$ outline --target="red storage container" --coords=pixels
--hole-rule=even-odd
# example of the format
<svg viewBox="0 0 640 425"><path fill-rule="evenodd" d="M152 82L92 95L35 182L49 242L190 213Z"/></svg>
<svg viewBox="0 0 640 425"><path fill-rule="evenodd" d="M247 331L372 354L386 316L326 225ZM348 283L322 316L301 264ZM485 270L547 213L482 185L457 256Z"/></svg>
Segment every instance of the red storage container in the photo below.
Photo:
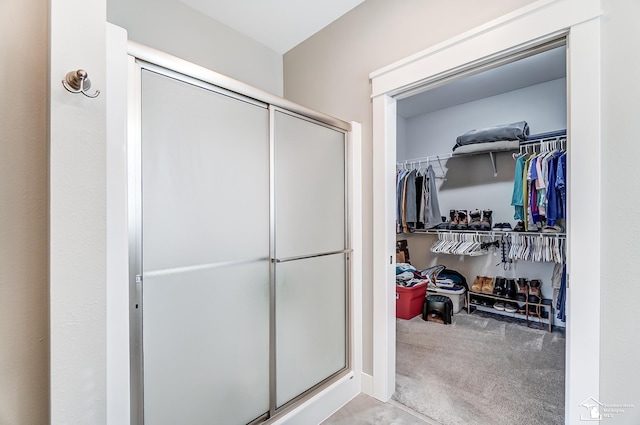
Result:
<svg viewBox="0 0 640 425"><path fill-rule="evenodd" d="M425 282L424 284L419 284L413 287L408 287L396 286L396 317L403 319L410 319L421 314L427 286Z"/></svg>

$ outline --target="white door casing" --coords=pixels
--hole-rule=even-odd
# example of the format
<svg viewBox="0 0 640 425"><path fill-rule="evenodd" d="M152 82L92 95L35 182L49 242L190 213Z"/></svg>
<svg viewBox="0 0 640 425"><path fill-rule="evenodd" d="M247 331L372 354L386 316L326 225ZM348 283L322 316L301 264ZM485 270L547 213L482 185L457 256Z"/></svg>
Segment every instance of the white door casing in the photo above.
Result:
<svg viewBox="0 0 640 425"><path fill-rule="evenodd" d="M386 402L395 390L395 303L394 288L395 226L394 199L396 132L396 98L412 89L509 56L555 39L566 37L567 43L569 173L568 218L568 257L567 272L570 277L567 293L567 322L565 424L580 423L581 402L590 397L599 398L600 294L600 252L593 246L600 246L600 210L593 205L599 205L600 195L600 18L601 13L599 0L541 0L435 46L372 73L373 123L373 277L373 377L372 396ZM589 228L589 232L575 232L571 229Z"/></svg>

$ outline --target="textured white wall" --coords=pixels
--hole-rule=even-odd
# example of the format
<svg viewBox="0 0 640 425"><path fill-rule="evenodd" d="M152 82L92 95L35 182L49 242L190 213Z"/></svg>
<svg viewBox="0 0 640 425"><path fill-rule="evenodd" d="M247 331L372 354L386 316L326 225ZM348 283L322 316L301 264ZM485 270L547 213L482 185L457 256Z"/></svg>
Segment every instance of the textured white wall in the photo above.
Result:
<svg viewBox="0 0 640 425"><path fill-rule="evenodd" d="M433 0L367 0L355 9L288 52L284 56L285 97L296 102L347 120L362 122L363 158L364 251L363 264L363 334L363 369L365 373L372 373L372 213L366 206L372 204L372 109L369 73L380 68L528 4L532 0L505 0L484 2L480 8L477 2L466 0L454 0L445 2Z"/></svg>
<svg viewBox="0 0 640 425"><path fill-rule="evenodd" d="M601 251L603 279L601 283L601 337L600 402L607 404L632 404L636 407L602 421L608 424L640 424L640 368L637 363L640 356L640 322L635 315L639 312L637 301L640 297L640 287L638 277L638 267L640 255L640 230L637 164L640 157L640 144L637 140L637 123L640 116L640 55L640 40L637 27L640 20L640 2L632 0L603 0L602 37L602 184L602 239Z"/></svg>
<svg viewBox="0 0 640 425"><path fill-rule="evenodd" d="M129 39L165 52L213 70L271 93L282 96L283 87L283 76L282 55L252 39L176 0L108 0L108 21L127 30Z"/></svg>
<svg viewBox="0 0 640 425"><path fill-rule="evenodd" d="M83 424L106 425L106 201L106 99L109 94L106 88L106 1L50 0L50 283L51 425ZM60 83L67 72L79 68L86 69L92 82L92 90L99 89L104 92L95 99L67 92Z"/></svg>
<svg viewBox="0 0 640 425"><path fill-rule="evenodd" d="M402 157L398 151L398 160L423 157L451 152L457 136L475 128L480 128L526 120L530 124L531 134L562 129L566 129L566 79L563 78L436 111L411 118L406 120L406 139L403 144L406 157ZM489 155L482 155L442 160L443 171L437 162L432 164L438 176L446 172L447 180L438 180L439 201L442 215L448 216L449 209L493 209L495 216L494 222L509 222L514 226L513 209L510 204L513 187L513 178L515 170L515 162L510 153L498 153L496 157L498 176L494 177Z"/></svg>
<svg viewBox="0 0 640 425"><path fill-rule="evenodd" d="M421 157L451 152L457 136L470 130L521 121L526 121L529 125L531 134L562 129L566 129L567 114L566 109L566 79L562 78L451 107L407 119L407 139L405 149L406 158L398 156L398 160L415 157Z"/></svg>
<svg viewBox="0 0 640 425"><path fill-rule="evenodd" d="M47 72L47 0L7 0L0 3L0 332L0 423L4 425L45 424L49 421L48 360L48 214L47 176L48 170L47 109L47 85L44 76Z"/></svg>

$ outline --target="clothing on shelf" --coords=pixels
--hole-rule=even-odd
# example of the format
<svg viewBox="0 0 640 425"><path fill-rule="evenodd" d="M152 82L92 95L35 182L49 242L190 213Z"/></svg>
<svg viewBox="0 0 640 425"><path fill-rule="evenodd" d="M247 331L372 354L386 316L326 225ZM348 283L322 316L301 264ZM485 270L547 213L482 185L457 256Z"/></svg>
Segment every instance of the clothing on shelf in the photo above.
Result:
<svg viewBox="0 0 640 425"><path fill-rule="evenodd" d="M416 270L413 266L407 263L398 263L396 266L396 285L406 287L414 287L418 285L425 284L425 285L429 283L429 277L424 275L420 272Z"/></svg>
<svg viewBox="0 0 640 425"><path fill-rule="evenodd" d="M397 172L396 177L396 213L397 233L410 233L417 229L424 229L433 227L441 223L441 215L437 196L436 179L433 168L430 164L426 170L418 169L402 169Z"/></svg>
<svg viewBox="0 0 640 425"><path fill-rule="evenodd" d="M561 146L566 139L562 138L551 142L538 142L539 152L528 153L529 145L524 152L522 147L516 163L511 204L514 208L514 219L524 222L525 231L537 231L543 229L554 232L563 231L558 221L566 218L566 153Z"/></svg>
<svg viewBox="0 0 640 425"><path fill-rule="evenodd" d="M525 141L529 133L529 127L526 121L522 121L520 122L506 124L485 128L471 130L456 138L456 143L453 148L453 151L465 145L476 144L499 141L509 141L516 140Z"/></svg>

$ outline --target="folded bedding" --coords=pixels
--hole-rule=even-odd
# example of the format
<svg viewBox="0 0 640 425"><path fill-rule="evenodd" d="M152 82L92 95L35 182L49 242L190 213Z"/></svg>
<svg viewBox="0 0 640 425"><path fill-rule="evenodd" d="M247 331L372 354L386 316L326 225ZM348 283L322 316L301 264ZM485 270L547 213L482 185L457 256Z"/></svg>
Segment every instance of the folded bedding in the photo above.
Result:
<svg viewBox="0 0 640 425"><path fill-rule="evenodd" d="M485 128L471 130L456 138L456 143L453 148L454 152L461 147L474 144L501 141L525 141L529 134L529 127L526 121L516 122L517 123L506 124Z"/></svg>
<svg viewBox="0 0 640 425"><path fill-rule="evenodd" d="M478 143L466 145L460 147L453 152L454 155L469 154L485 152L492 152L507 151L516 150L519 148L520 142L519 140L513 140L511 141L501 141Z"/></svg>

